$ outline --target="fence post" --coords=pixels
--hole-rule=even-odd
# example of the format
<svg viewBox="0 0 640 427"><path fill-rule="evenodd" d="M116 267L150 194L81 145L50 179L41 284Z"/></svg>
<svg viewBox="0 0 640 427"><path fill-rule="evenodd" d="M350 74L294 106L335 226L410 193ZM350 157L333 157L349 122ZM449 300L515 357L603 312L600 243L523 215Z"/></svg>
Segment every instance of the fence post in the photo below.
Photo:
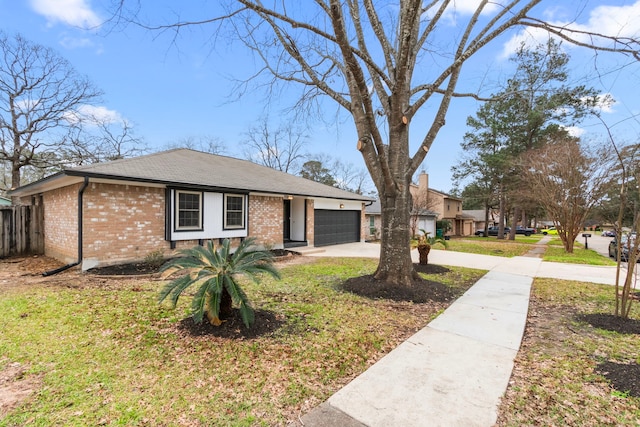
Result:
<svg viewBox="0 0 640 427"><path fill-rule="evenodd" d="M43 231L44 221L43 208L42 204L31 205L0 207L0 258L17 255L38 254L44 253L44 235Z"/></svg>

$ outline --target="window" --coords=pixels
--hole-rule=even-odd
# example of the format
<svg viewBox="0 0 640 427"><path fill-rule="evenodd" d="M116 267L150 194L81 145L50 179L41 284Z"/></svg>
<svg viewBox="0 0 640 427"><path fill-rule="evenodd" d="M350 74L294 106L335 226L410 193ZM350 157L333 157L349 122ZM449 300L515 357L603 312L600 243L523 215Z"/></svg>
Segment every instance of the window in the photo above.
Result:
<svg viewBox="0 0 640 427"><path fill-rule="evenodd" d="M202 230L202 193L185 191L176 191L176 230Z"/></svg>
<svg viewBox="0 0 640 427"><path fill-rule="evenodd" d="M224 197L224 229L239 229L244 228L244 221L245 215L244 204L245 197L242 195L236 195L226 194Z"/></svg>
<svg viewBox="0 0 640 427"><path fill-rule="evenodd" d="M372 216L370 216L370 227L374 227L375 225L375 218Z"/></svg>

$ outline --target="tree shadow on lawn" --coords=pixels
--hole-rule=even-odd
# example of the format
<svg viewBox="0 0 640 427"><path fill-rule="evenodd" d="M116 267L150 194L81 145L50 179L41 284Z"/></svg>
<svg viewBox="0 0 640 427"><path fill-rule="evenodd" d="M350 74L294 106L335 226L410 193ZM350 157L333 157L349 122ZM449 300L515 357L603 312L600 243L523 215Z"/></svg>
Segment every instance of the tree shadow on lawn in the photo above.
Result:
<svg viewBox="0 0 640 427"><path fill-rule="evenodd" d="M416 280L414 286L411 287L399 286L375 279L372 274L348 279L341 286L342 290L370 299L386 299L398 302L411 302L419 304L429 302L449 302L459 297L462 291L450 287L444 284L434 281L423 279ZM429 264L425 265L415 264L414 267L417 272L432 274L444 274L451 270L441 266Z"/></svg>

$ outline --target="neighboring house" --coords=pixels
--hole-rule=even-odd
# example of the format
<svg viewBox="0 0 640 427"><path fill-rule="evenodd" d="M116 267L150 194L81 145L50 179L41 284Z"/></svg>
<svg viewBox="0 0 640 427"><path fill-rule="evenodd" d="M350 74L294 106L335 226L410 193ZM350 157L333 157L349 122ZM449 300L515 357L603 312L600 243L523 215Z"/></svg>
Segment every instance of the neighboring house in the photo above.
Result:
<svg viewBox="0 0 640 427"><path fill-rule="evenodd" d="M10 196L19 196L23 204L42 204L44 208L45 255L70 263L81 262L83 270L96 266L141 260L155 251L169 251L201 244L208 240L239 239L251 236L266 247L277 248L303 245L318 246L360 241L368 234L369 228L364 222L364 205L373 199L288 174L243 160L184 149L176 149L148 155L68 169L44 179L11 191Z"/></svg>
<svg viewBox="0 0 640 427"><path fill-rule="evenodd" d="M0 206L11 206L12 204L11 199L1 196L0 197Z"/></svg>
<svg viewBox="0 0 640 427"><path fill-rule="evenodd" d="M450 221L452 228L448 235L470 235L474 233L473 224L473 217L462 213L462 200L432 189L428 188L428 177L427 173L420 173L418 184L411 184L410 191L412 195L414 207L411 222L411 228L415 230L415 234L419 235L421 230L425 230L431 236L436 236L436 221L444 219ZM365 206L366 222L369 228L368 239L376 239L380 238L381 222L381 207L379 199L372 204Z"/></svg>
<svg viewBox="0 0 640 427"><path fill-rule="evenodd" d="M486 212L483 208L478 210L463 210L462 213L467 216L472 217L474 222L473 231L473 235L478 230L483 230L487 227L491 227L498 224L497 212L496 214L491 208L489 212L488 224L485 224L485 216Z"/></svg>
<svg viewBox="0 0 640 427"><path fill-rule="evenodd" d="M368 240L376 240L380 239L380 233L382 225L381 214L381 206L379 200L376 200L375 202L365 205L365 221L368 226L369 233L367 237ZM429 236L434 237L436 234L436 226L437 214L434 212L426 210L420 210L411 221L415 221L415 226L416 236L421 234L420 230L423 230L429 233Z"/></svg>
<svg viewBox="0 0 640 427"><path fill-rule="evenodd" d="M417 201L424 205L426 209L436 214L438 220L448 220L451 224L452 230L446 233L450 235L463 236L474 234L474 218L462 212L462 199L447 194L428 187L428 175L424 172L419 175L418 185L412 184L410 190L414 198L414 205Z"/></svg>
<svg viewBox="0 0 640 427"><path fill-rule="evenodd" d="M382 223L381 218L381 205L379 200L377 200L372 203L365 205L365 221L367 229L367 240L379 240L381 236L381 227Z"/></svg>

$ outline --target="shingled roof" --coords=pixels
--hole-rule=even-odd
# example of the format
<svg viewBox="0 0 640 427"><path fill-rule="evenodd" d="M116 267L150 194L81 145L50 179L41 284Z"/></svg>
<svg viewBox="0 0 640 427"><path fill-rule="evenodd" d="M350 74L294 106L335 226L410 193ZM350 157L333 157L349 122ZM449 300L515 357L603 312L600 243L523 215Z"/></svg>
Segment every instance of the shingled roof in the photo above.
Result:
<svg viewBox="0 0 640 427"><path fill-rule="evenodd" d="M14 195L30 193L30 187L42 187L43 182L48 182L49 186L60 177L85 177L112 180L159 184L170 186L196 188L226 191L260 192L265 193L352 200L372 201L371 198L282 172L244 160L187 149L174 149L147 155L67 169L60 173L12 191Z"/></svg>

